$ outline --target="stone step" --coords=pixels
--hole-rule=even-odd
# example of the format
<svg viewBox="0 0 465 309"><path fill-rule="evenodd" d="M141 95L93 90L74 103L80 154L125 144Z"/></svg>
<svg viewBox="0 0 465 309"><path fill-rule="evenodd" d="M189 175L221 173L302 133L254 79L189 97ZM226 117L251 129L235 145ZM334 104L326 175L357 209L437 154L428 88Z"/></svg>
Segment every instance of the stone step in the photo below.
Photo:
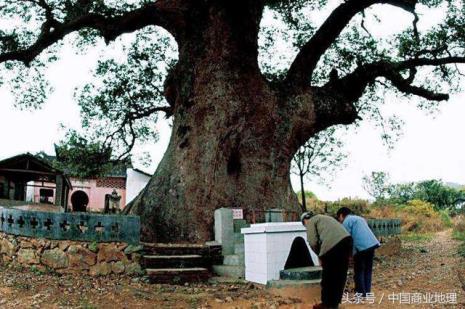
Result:
<svg viewBox="0 0 465 309"><path fill-rule="evenodd" d="M314 287L319 287L321 281L320 279L317 279L313 280L273 280L268 282L266 286L268 288L288 288L286 287L297 288L301 287L305 288Z"/></svg>
<svg viewBox="0 0 465 309"><path fill-rule="evenodd" d="M209 247L205 245L201 244L173 244L151 243L142 243L143 248L143 252L147 255L204 255L209 252Z"/></svg>
<svg viewBox="0 0 465 309"><path fill-rule="evenodd" d="M206 267L207 263L206 259L200 255L144 255L142 258L141 263L144 268L178 268Z"/></svg>
<svg viewBox="0 0 465 309"><path fill-rule="evenodd" d="M289 269L280 271L280 279L283 280L312 280L321 279L322 272L322 268L318 266L312 266L310 267L305 267Z"/></svg>
<svg viewBox="0 0 465 309"><path fill-rule="evenodd" d="M238 255L226 255L225 257L224 255L224 260L223 264L225 265L234 266L243 266L244 264L244 256Z"/></svg>
<svg viewBox="0 0 465 309"><path fill-rule="evenodd" d="M241 279L245 278L245 267L243 266L222 265L221 265L213 265L213 272L219 276L232 278Z"/></svg>
<svg viewBox="0 0 465 309"><path fill-rule="evenodd" d="M206 268L196 267L194 268L173 268L151 269L146 269L147 278L150 283L159 283L182 284L188 282L198 282L205 281L209 279L211 275L209 271Z"/></svg>

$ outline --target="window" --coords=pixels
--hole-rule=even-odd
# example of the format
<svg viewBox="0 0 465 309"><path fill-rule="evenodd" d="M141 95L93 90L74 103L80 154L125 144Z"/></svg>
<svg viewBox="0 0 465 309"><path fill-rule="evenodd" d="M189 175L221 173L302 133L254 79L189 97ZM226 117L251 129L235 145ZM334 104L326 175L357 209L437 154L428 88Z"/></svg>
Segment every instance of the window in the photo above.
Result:
<svg viewBox="0 0 465 309"><path fill-rule="evenodd" d="M40 203L46 203L51 204L53 203L52 198L53 200L54 193L53 189L40 189Z"/></svg>

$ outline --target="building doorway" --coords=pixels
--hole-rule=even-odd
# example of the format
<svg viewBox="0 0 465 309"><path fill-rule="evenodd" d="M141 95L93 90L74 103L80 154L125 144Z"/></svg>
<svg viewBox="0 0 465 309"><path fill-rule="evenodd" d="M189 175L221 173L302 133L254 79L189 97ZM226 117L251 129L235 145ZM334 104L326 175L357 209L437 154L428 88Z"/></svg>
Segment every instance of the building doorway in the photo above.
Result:
<svg viewBox="0 0 465 309"><path fill-rule="evenodd" d="M71 201L73 212L85 212L89 202L89 198L87 194L85 192L81 191L75 191L71 196Z"/></svg>

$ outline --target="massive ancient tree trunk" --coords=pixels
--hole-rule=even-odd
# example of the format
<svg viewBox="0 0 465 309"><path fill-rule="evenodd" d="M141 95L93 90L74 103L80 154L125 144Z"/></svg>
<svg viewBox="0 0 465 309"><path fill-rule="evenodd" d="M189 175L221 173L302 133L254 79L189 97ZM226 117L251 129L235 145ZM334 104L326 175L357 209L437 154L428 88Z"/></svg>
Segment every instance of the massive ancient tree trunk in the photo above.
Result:
<svg viewBox="0 0 465 309"><path fill-rule="evenodd" d="M269 0L170 0L145 1L139 8L108 9L102 1L72 1L65 6L49 1L24 0L16 6L15 1L7 1L2 11L5 14L25 14L29 4L40 12L42 23L40 30L15 33L1 34L0 63L18 61L30 66L36 57L69 34L84 29L93 29L81 33L99 33L108 43L121 35L153 25L162 27L173 35L179 45L179 61L166 80L165 94L170 107L154 107L153 111L164 111L173 118L173 129L169 147L151 182L128 209L129 212L141 215L144 239L152 241L188 241L201 242L212 238L213 209L224 207L239 207L247 209L287 208L297 209L297 199L290 186L289 170L291 159L298 148L319 131L336 124L350 124L358 118L355 104L367 87L381 76L399 91L436 101L446 100L449 96L417 85L415 76L418 68L426 66L442 66L465 62L465 57L459 55L462 49L460 44L449 48L448 44L431 50L422 48L414 54L404 51L394 58L384 57L357 60L356 68L340 78L336 67L328 74L326 84L318 86L312 84L318 62L355 16L374 4L387 4L401 8L415 15L414 28L418 19L415 10L416 0L346 0L334 9L299 51L282 80L271 83L262 76L258 64L258 34L264 8L268 5L285 9L293 1ZM131 110L124 120L147 116L146 111L140 114ZM26 14L25 18L36 26L37 20ZM454 22L445 28L460 29L454 18ZM451 36L461 43L462 34L458 33ZM449 82L449 73L443 75L444 81ZM344 71L348 70L354 64L344 65Z"/></svg>
<svg viewBox="0 0 465 309"><path fill-rule="evenodd" d="M237 207L248 209L290 208L299 211L297 199L290 185L290 162L297 148L314 133L329 124L315 122L316 114L312 104L306 104L302 111L300 101L312 102L312 96L306 88L304 94L290 93L285 89L274 88L261 74L258 65L258 34L262 8L259 2L249 4L249 10L236 10L223 4L206 12L199 11L194 16L207 15L197 20L204 20L191 30L188 37L179 39L180 60L166 82L166 97L174 109L172 136L166 153L150 183L131 208L131 213L141 215L144 239L161 242L184 241L204 241L212 238L214 209L225 207Z"/></svg>
<svg viewBox="0 0 465 309"><path fill-rule="evenodd" d="M246 13L251 15L247 21L236 17L232 8L227 9L212 9L204 19L206 23L197 25L196 35L191 35L186 41L180 40L180 61L166 83L166 96L175 108L171 139L166 153L149 185L130 211L142 216L144 238L159 241L204 241L212 238L213 209L224 207L239 207L247 209L279 208L296 206L296 199L290 186L289 165L293 154L291 147L283 147L289 140L289 124L282 116L286 111L280 108L280 102L276 92L260 74L257 61L257 44L258 28L261 12L258 7Z"/></svg>

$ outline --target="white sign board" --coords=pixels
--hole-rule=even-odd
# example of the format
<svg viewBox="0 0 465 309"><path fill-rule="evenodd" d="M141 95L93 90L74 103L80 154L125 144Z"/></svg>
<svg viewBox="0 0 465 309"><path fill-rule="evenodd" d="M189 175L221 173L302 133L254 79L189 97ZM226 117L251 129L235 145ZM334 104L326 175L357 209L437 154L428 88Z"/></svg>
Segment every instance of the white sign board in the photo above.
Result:
<svg viewBox="0 0 465 309"><path fill-rule="evenodd" d="M243 209L238 208L236 209L232 209L233 213L233 219L243 219Z"/></svg>

